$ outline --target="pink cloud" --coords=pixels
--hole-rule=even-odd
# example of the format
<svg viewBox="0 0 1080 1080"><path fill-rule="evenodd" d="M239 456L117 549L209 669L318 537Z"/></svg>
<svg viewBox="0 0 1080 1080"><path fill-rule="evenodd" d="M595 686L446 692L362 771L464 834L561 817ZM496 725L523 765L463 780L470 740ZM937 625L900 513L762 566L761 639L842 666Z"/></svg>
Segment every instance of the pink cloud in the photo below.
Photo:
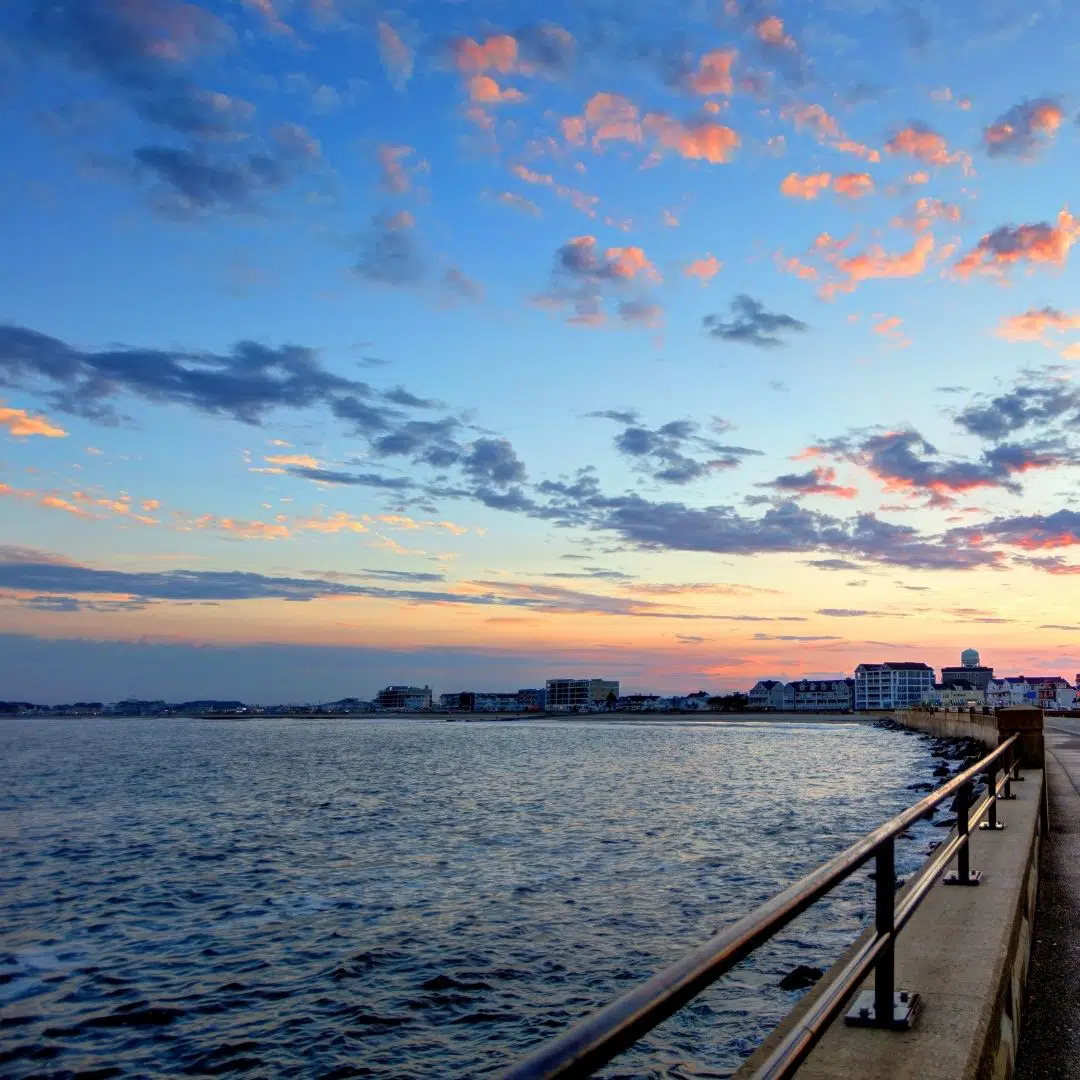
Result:
<svg viewBox="0 0 1080 1080"><path fill-rule="evenodd" d="M456 39L450 46L456 66L462 73L481 73L491 69L505 74L514 71L518 61L518 43L514 37L504 34L490 36L482 44L469 37Z"/></svg>
<svg viewBox="0 0 1080 1080"><path fill-rule="evenodd" d="M874 183L872 177L866 173L847 173L836 177L832 186L836 194L852 199L861 198L872 193L874 189Z"/></svg>
<svg viewBox="0 0 1080 1080"><path fill-rule="evenodd" d="M684 270L684 274L689 277L694 277L700 280L702 284L706 284L723 268L723 263L708 253L704 258L694 260L688 264Z"/></svg>
<svg viewBox="0 0 1080 1080"><path fill-rule="evenodd" d="M471 100L480 104L516 104L525 101L525 95L520 91L514 88L501 88L495 79L487 75L475 75L469 82L469 92Z"/></svg>
<svg viewBox="0 0 1080 1080"><path fill-rule="evenodd" d="M789 197L810 200L816 199L821 192L828 189L832 181L832 175L828 172L806 175L792 172L781 182L780 189L783 194Z"/></svg>

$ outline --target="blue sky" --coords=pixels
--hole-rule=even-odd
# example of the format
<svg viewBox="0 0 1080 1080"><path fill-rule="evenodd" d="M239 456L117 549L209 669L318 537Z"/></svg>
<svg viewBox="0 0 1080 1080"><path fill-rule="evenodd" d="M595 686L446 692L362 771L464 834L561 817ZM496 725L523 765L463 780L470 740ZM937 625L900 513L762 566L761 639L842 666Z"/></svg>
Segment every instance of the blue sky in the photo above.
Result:
<svg viewBox="0 0 1080 1080"><path fill-rule="evenodd" d="M157 653L158 697L213 694L266 700L265 666L296 672L271 697L366 696L391 679L496 689L569 671L621 677L628 689L744 688L760 676L832 675L885 655L949 664L973 640L1001 670L1080 670L1074 599L1080 337L1072 248L1080 229L1068 210L1078 164L1075 34L1080 15L1065 4L914 5L887 0L649 5L374 4L349 0L27 0L0 13L0 204L6 244L0 254L0 631L9 634L8 695L54 700L129 693L132 643Z"/></svg>

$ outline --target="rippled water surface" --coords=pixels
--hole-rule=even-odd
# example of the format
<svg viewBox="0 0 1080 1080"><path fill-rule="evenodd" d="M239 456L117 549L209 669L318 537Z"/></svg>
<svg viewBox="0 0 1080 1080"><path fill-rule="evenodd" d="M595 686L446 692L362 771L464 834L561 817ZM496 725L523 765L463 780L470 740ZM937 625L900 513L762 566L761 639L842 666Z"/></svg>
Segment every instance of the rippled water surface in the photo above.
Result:
<svg viewBox="0 0 1080 1080"><path fill-rule="evenodd" d="M427 723L404 721L0 720L0 1076L156 1077L237 1073L259 1076L419 1078L484 1075L665 964L912 801L907 785L930 777L930 747L919 738L856 724ZM872 889L863 872L607 1071L609 1077L725 1077L798 998L774 985L796 962L825 966L870 918ZM898 848L902 871L918 865L934 832L927 824Z"/></svg>

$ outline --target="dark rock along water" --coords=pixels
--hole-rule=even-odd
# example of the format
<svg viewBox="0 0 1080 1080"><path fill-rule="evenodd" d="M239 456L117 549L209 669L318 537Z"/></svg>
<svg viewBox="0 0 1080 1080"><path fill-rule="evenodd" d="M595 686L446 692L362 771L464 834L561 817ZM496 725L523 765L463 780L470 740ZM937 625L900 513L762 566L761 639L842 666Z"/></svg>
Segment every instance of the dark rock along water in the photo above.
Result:
<svg viewBox="0 0 1080 1080"><path fill-rule="evenodd" d="M906 785L929 778L934 761L927 740L858 724L425 723L408 721L2 720L0 729L0 1076L153 1077L237 1073L260 1076L415 1078L488 1074L694 946L916 799ZM798 998L775 985L797 963L825 968L871 918L873 888L864 870L602 1074L608 1077L720 1077L728 1075ZM911 873L939 833L922 824L897 847L900 873Z"/></svg>

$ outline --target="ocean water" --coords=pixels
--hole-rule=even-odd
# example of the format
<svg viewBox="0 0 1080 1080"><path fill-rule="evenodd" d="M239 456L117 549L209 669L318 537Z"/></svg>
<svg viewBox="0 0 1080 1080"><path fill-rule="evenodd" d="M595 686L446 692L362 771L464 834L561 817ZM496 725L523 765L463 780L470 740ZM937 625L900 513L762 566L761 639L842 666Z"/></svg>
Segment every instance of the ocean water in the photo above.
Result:
<svg viewBox="0 0 1080 1080"><path fill-rule="evenodd" d="M930 778L933 762L927 740L858 723L439 723L404 721L24 720L0 719L0 1075L7 1077L172 1077L186 1075L415 1078L484 1076L672 960L917 799L907 785ZM608 1077L726 1077L798 999L775 985L798 962L826 967L872 917L869 866L602 1074ZM914 870L939 832L926 823L897 845L901 874Z"/></svg>

